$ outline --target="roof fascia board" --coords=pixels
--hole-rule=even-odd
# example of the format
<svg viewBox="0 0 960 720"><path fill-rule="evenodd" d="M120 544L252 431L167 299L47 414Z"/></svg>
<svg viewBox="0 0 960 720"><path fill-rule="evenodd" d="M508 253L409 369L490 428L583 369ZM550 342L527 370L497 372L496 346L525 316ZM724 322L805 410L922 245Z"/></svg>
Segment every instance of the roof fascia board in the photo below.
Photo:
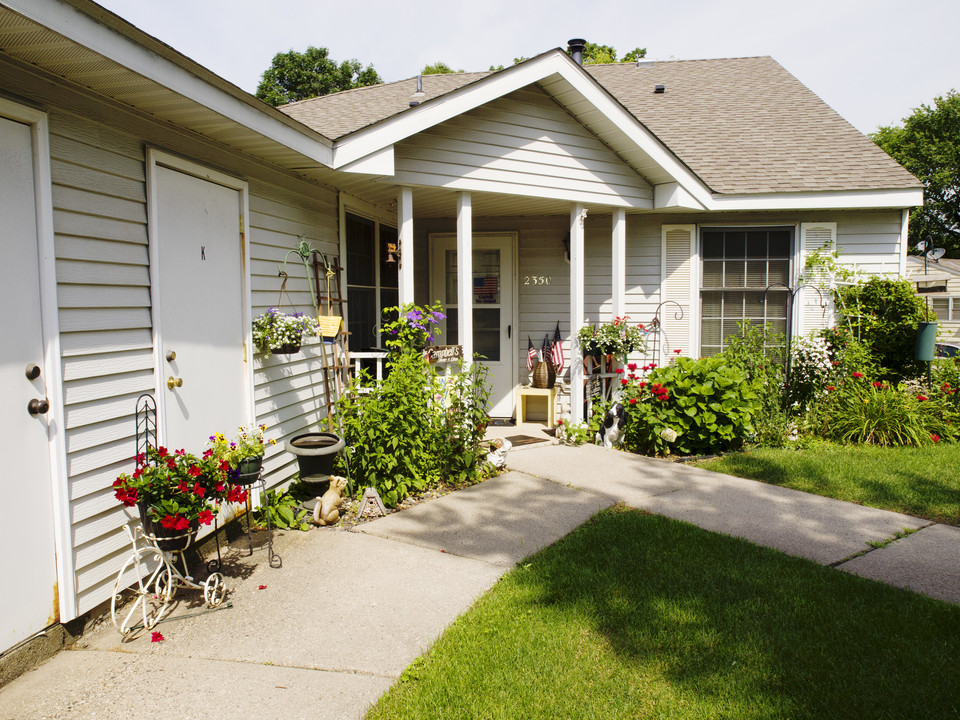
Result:
<svg viewBox="0 0 960 720"><path fill-rule="evenodd" d="M904 190L850 191L826 193L780 193L749 195L713 195L707 206L707 210L790 210L813 209L896 209L915 207L923 204L923 189Z"/></svg>
<svg viewBox="0 0 960 720"><path fill-rule="evenodd" d="M320 134L306 128L302 131L292 127L217 87L119 32L100 23L80 10L58 0L2 0L3 5L25 17L117 63L142 76L194 101L231 120L287 147L317 162L330 166L333 160L332 143Z"/></svg>

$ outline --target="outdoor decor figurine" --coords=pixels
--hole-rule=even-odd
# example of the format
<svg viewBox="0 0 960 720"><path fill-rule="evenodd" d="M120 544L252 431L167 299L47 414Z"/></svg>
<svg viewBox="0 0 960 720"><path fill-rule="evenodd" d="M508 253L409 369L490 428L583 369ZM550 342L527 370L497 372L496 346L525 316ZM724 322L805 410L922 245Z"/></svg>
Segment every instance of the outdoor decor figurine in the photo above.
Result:
<svg viewBox="0 0 960 720"><path fill-rule="evenodd" d="M347 479L340 476L331 475L329 487L314 508L314 521L321 526L332 525L336 523L340 517L338 508L342 501L342 494L347 485Z"/></svg>
<svg viewBox="0 0 960 720"><path fill-rule="evenodd" d="M622 428L625 424L625 409L622 403L616 401L613 406L608 410L600 427L596 435L596 443L605 447L611 448L618 444Z"/></svg>
<svg viewBox="0 0 960 720"><path fill-rule="evenodd" d="M506 454L512 448L512 444L509 440L498 438L491 441L490 446L490 450L487 456L487 461L499 470L506 467Z"/></svg>

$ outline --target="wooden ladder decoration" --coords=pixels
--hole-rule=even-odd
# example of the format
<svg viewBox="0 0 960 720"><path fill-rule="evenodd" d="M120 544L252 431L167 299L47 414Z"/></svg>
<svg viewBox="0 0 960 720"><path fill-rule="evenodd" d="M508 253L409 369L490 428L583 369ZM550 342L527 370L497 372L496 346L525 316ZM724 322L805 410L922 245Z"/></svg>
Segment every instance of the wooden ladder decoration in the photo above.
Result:
<svg viewBox="0 0 960 720"><path fill-rule="evenodd" d="M350 367L349 352L349 333L344 322L341 322L334 337L321 337L321 356L324 374L325 402L327 413L327 426L329 432L335 432L334 421L334 410L336 398L340 397L347 385ZM336 257L331 262L326 256L315 253L312 261L315 284L317 291L317 304L321 311L325 309L327 315L335 314L344 319L344 306L347 301L343 296L341 280L343 269ZM321 295L321 273L323 277L323 291Z"/></svg>

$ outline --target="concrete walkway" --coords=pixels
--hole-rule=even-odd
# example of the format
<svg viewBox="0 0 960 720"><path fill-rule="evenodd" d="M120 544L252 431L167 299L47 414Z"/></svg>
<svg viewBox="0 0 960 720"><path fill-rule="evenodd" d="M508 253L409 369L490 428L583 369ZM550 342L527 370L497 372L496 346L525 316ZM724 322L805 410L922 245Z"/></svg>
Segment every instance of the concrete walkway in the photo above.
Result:
<svg viewBox="0 0 960 720"><path fill-rule="evenodd" d="M0 719L55 718L358 718L440 634L505 572L526 556L556 541L600 510L619 501L904 588L960 604L960 530L909 517L592 446L572 448L544 444L515 449L508 457L510 472L482 484L357 527L357 533L330 529L278 534L275 544L283 557L282 569L269 569L263 548L244 559L245 538L225 554L229 607L160 624L165 641L152 643L149 634L125 643L110 624L87 634L74 650L65 651L0 690ZM182 615L204 610L198 592L183 592L176 613ZM919 531L874 551L865 542L886 540L904 528Z"/></svg>

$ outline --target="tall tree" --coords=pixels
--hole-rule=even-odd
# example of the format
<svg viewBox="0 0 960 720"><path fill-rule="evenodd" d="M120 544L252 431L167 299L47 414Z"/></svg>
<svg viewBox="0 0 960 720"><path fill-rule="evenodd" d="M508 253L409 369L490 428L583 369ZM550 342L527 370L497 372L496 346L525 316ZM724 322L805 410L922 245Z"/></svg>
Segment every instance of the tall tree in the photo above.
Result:
<svg viewBox="0 0 960 720"><path fill-rule="evenodd" d="M646 56L646 49L637 47L627 53L621 60L617 60L617 52L615 47L587 42L582 57L583 65L623 62L635 62ZM492 66L488 69L494 71L506 69L504 65ZM525 57L513 58L514 65L529 59Z"/></svg>
<svg viewBox="0 0 960 720"><path fill-rule="evenodd" d="M960 257L960 96L954 89L945 95L935 98L933 106L922 105L909 116L903 119L903 126L882 126L870 138L920 180L924 185L924 204L911 212L909 234L911 245L929 238L936 246L946 248L948 257Z"/></svg>
<svg viewBox="0 0 960 720"><path fill-rule="evenodd" d="M421 72L422 75L440 74L459 73L464 73L464 69L455 70L445 63L441 61L437 61L436 63L426 65Z"/></svg>
<svg viewBox="0 0 960 720"><path fill-rule="evenodd" d="M384 82L372 66L363 67L355 58L338 63L330 58L327 48L309 46L305 52L291 51L275 55L269 68L264 72L256 93L258 98L274 106L353 88L379 84Z"/></svg>

